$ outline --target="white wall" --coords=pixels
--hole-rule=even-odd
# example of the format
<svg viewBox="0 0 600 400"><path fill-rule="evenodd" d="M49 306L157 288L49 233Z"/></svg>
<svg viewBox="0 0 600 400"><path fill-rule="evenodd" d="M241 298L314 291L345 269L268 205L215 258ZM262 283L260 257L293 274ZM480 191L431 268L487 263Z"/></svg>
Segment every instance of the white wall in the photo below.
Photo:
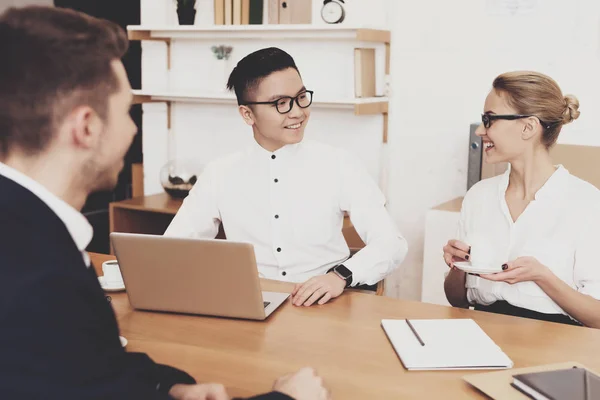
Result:
<svg viewBox="0 0 600 400"><path fill-rule="evenodd" d="M581 118L563 131L560 141L564 143L600 145L600 134L594 120L600 107L600 3L596 0L432 0L387 0L389 13L385 14L366 0L350 0L368 26L386 17L392 32L392 101L390 106L388 202L394 219L409 241L410 252L403 266L387 283L388 294L403 298L416 299L420 297L425 215L430 208L465 193L469 123L477 121L494 76L510 70L534 69L548 74L557 80L565 92L577 95L581 102ZM156 192L158 169L168 158L168 152L185 155L199 154L204 159L212 158L244 146L250 138L234 110L225 106L188 109L189 105L175 105L174 114L183 116L173 121L172 140L160 127L166 125L165 105L151 104L144 107L144 147L146 186ZM376 178L382 161L380 142L381 121L379 116L363 117L314 110L307 136L338 144L358 154ZM334 91L334 87L322 81L318 71L335 63L339 54L334 48L328 59L316 58L315 53L289 43L289 48L304 72L305 77L316 90ZM143 85L167 86L163 43L143 43ZM187 58L183 64L174 64L174 70L189 70L175 77L175 85L197 85L207 78L198 73L192 74L190 67L198 64L198 45L183 45L173 50ZM142 0L142 22L153 24L175 23L171 0ZM515 6L532 5L533 9L514 13ZM233 58L243 56L241 49ZM217 119L208 120L205 115L211 115Z"/></svg>
<svg viewBox="0 0 600 400"><path fill-rule="evenodd" d="M25 6L34 5L53 6L54 4L53 0L0 0L0 13L4 12L4 11L10 7L21 7Z"/></svg>
<svg viewBox="0 0 600 400"><path fill-rule="evenodd" d="M402 269L389 284L394 286L393 291L403 298L419 299L425 216L428 209L465 193L469 123L477 121L494 76L510 70L531 69L546 73L557 80L564 92L576 94L581 102L581 118L563 130L560 142L577 144L600 145L600 133L596 120L600 106L600 2L595 0L425 0L389 0L391 8L392 44L392 80L393 96L390 115L390 207L395 220L405 233L410 245L409 255ZM521 15L499 10L499 5L517 6L533 4L536 8Z"/></svg>

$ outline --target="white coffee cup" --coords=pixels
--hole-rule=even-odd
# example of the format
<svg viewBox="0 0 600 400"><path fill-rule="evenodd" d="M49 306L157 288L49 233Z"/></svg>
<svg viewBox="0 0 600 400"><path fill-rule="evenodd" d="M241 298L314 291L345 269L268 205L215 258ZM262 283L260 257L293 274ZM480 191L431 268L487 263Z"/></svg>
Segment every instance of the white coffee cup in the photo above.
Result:
<svg viewBox="0 0 600 400"><path fill-rule="evenodd" d="M123 279L120 270L118 262L115 260L110 260L112 261L107 261L102 264L102 268L104 280L107 285L123 285Z"/></svg>
<svg viewBox="0 0 600 400"><path fill-rule="evenodd" d="M496 267L500 269L501 263L496 262L495 258L495 251L493 244L489 241L482 237L478 236L469 238L468 243L471 247L470 258L471 265L476 266L488 268L492 268Z"/></svg>

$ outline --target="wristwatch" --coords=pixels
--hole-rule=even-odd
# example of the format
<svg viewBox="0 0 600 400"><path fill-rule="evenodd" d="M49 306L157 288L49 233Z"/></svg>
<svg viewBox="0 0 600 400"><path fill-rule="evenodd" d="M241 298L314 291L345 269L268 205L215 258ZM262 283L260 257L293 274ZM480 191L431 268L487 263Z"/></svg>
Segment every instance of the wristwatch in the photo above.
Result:
<svg viewBox="0 0 600 400"><path fill-rule="evenodd" d="M353 276L352 271L350 270L342 264L340 264L328 270L328 273L332 272L342 279L346 282L345 288L347 288L351 285Z"/></svg>

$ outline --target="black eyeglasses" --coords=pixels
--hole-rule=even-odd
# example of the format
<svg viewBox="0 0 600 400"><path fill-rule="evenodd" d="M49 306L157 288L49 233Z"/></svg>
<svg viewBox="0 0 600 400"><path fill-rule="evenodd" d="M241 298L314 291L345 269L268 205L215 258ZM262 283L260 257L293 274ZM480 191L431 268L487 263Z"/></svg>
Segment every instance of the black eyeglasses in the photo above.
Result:
<svg viewBox="0 0 600 400"><path fill-rule="evenodd" d="M273 101L267 102L246 102L241 105L273 105L277 110L280 114L284 114L289 113L292 109L295 102L299 107L304 109L308 107L312 104L313 96L313 91L307 90L300 93L294 97L285 96Z"/></svg>
<svg viewBox="0 0 600 400"><path fill-rule="evenodd" d="M544 122L538 117L534 115L508 114L510 115L500 115L485 113L481 115L481 119L483 124L486 129L489 128L494 120L514 120L531 117L536 117L540 122L544 128L547 129L558 122L548 123Z"/></svg>

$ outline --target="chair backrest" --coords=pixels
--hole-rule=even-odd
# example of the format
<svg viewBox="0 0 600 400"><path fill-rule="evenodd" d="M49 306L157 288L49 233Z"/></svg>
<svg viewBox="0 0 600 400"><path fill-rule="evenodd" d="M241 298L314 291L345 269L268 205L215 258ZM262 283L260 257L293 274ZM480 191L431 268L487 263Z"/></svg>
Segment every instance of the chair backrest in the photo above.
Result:
<svg viewBox="0 0 600 400"><path fill-rule="evenodd" d="M382 281L377 282L377 284L373 285L360 285L356 287L353 288L353 290L365 291L372 292L379 296L383 296L384 295L385 287L385 279L380 280ZM350 256L352 256L358 252L361 248L350 247Z"/></svg>
<svg viewBox="0 0 600 400"><path fill-rule="evenodd" d="M570 145L562 144L557 144L551 149L550 154L554 164L562 164L571 174L580 178L592 184L600 189L600 147L596 146ZM481 178L486 179L504 173L508 167L507 163L496 164L492 165L483 163L481 170Z"/></svg>
<svg viewBox="0 0 600 400"><path fill-rule="evenodd" d="M550 152L554 164L562 164L572 174L592 184L600 189L600 147L593 146L571 145L555 145Z"/></svg>

